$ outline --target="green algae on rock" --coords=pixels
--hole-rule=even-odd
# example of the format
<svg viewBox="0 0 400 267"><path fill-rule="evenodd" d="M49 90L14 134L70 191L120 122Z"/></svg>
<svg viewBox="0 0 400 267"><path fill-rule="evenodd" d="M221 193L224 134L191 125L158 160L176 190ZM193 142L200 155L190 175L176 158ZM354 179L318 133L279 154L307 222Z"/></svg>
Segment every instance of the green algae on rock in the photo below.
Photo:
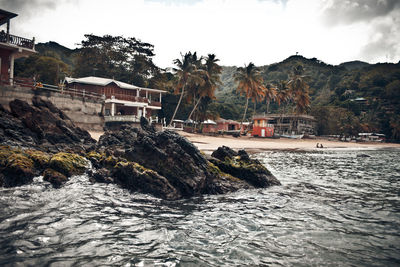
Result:
<svg viewBox="0 0 400 267"><path fill-rule="evenodd" d="M78 174L82 174L84 173L86 169L88 164L87 160L83 157L79 155L72 153L60 152L52 156L49 162L49 167L63 174L68 177L72 175Z"/></svg>
<svg viewBox="0 0 400 267"><path fill-rule="evenodd" d="M5 187L9 187L21 185L31 182L35 175L34 162L24 154L21 150L12 148L7 146L0 146L0 185Z"/></svg>
<svg viewBox="0 0 400 267"><path fill-rule="evenodd" d="M259 188L267 187L273 185L280 185L280 182L272 175L270 171L257 160L251 159L247 153L243 150L236 152L228 147L222 146L212 153L210 161L217 166L220 170L240 179L246 181L252 185Z"/></svg>

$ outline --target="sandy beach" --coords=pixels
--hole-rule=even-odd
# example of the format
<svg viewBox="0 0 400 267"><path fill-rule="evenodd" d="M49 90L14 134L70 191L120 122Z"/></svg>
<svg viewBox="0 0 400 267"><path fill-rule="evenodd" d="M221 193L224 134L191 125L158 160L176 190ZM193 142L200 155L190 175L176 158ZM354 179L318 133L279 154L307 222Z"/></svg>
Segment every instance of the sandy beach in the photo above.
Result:
<svg viewBox="0 0 400 267"><path fill-rule="evenodd" d="M323 144L324 148L322 149L356 149L365 150L372 149L395 148L400 149L400 144L388 143L364 143L344 142L322 139L297 139L279 138L281 139L257 138L245 136L237 138L228 135L220 136L212 136L190 133L179 131L178 133L187 138L197 146L202 151L208 154L215 150L220 146L224 145L236 150L239 149L244 149L250 153L254 153L269 150L319 150L322 148L316 148L316 143ZM98 140L103 133L104 132L92 132L89 132L94 139Z"/></svg>
<svg viewBox="0 0 400 267"><path fill-rule="evenodd" d="M243 136L239 138L228 136L219 137L188 133L184 132L180 132L180 134L186 137L196 145L201 150L207 153L211 152L223 145L228 146L234 149L244 149L249 152L254 152L252 153L268 150L321 150L321 148L316 148L316 143L323 144L324 148L322 149L357 149L364 150L371 149L394 148L400 149L400 144L388 143L364 143L344 142L321 139L297 139L279 138L281 139L258 138Z"/></svg>

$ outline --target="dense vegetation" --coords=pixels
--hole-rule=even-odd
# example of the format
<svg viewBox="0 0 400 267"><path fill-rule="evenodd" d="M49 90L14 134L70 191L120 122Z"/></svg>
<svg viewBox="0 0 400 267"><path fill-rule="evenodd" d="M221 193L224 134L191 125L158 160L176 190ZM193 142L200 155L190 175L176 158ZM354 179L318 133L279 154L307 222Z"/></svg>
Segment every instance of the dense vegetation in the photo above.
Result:
<svg viewBox="0 0 400 267"><path fill-rule="evenodd" d="M317 118L317 134L355 135L359 132L378 132L386 134L388 139L400 140L400 64L382 63L373 65L358 61L344 63L337 66L329 65L315 58L309 59L299 56L292 56L279 63L258 67L265 86L277 89L285 85L281 82L290 81L293 68L301 65L307 80L311 108L304 110ZM16 62L15 69L16 76L33 77L45 83L56 84L66 76L84 77L92 75L116 79L141 86L163 89L171 92L163 100L163 108L159 115L170 121L180 97L180 90L176 90L179 83L179 64L175 71L168 72L157 67L152 60L154 56L152 45L133 38L86 35L79 48L72 50L53 42L36 45L38 54ZM237 93L238 84L234 77L238 67L223 67L215 94L201 96L197 93L189 92L193 97L186 95L176 114L177 119L187 119L197 103L197 119L220 118L241 120L244 113L247 97ZM245 119L249 119L254 113L275 113L296 111L295 101L282 106L278 97L264 97L264 100L249 104ZM201 64L205 64L204 59L200 57Z"/></svg>

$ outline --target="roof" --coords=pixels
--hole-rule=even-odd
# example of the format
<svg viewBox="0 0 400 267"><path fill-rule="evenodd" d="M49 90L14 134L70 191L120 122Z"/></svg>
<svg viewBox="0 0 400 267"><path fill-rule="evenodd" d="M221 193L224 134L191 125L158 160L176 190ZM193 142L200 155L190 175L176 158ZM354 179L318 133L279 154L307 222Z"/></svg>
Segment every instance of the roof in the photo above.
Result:
<svg viewBox="0 0 400 267"><path fill-rule="evenodd" d="M211 124L216 125L217 123L209 119L205 121L204 120L203 124Z"/></svg>
<svg viewBox="0 0 400 267"><path fill-rule="evenodd" d="M217 123L221 123L236 124L240 124L239 122L232 120L228 120L221 118L217 120Z"/></svg>
<svg viewBox="0 0 400 267"><path fill-rule="evenodd" d="M7 23L8 20L13 18L19 15L16 14L2 9L0 9L0 25L2 25L6 23Z"/></svg>
<svg viewBox="0 0 400 267"><path fill-rule="evenodd" d="M71 83L77 83L93 85L105 86L111 83L115 84L119 87L124 89L137 90L144 90L153 92L166 93L166 91L157 89L146 88L140 87L123 82L111 79L98 77L90 76L88 77L78 78L66 77L65 79L66 83L70 84Z"/></svg>

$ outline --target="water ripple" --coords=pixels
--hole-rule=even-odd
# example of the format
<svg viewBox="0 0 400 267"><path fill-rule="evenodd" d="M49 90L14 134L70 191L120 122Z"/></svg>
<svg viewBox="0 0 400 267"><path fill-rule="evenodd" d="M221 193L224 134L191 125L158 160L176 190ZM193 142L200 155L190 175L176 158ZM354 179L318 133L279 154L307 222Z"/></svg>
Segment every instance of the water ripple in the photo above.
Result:
<svg viewBox="0 0 400 267"><path fill-rule="evenodd" d="M133 194L114 185L91 184L86 176L75 176L61 189L54 189L40 177L35 178L33 184L11 189L0 188L0 266L84 266L246 266L400 266L400 174L400 151L362 151L371 157L357 157L358 151L344 151L326 150L322 152L267 152L254 155L280 179L283 185L262 190L245 190L226 195L208 196L176 201L166 201L142 194Z"/></svg>

